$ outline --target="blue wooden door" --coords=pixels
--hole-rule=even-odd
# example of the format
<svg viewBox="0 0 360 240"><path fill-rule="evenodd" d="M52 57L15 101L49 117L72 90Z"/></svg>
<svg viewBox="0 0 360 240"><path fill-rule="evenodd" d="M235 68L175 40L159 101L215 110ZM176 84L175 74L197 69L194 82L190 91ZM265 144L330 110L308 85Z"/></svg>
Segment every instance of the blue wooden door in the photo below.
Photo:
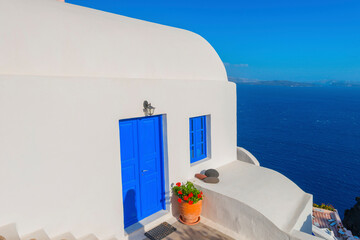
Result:
<svg viewBox="0 0 360 240"><path fill-rule="evenodd" d="M140 212L139 205L140 205L139 198L139 169L138 154L137 121L119 121L120 135L121 162L122 180L123 199L124 209L124 214L125 218L124 221L125 227L129 226L139 221Z"/></svg>
<svg viewBox="0 0 360 240"><path fill-rule="evenodd" d="M121 161L122 171L123 196L124 218L125 228L164 208L163 173L162 142L162 118L159 116L119 121L120 135Z"/></svg>

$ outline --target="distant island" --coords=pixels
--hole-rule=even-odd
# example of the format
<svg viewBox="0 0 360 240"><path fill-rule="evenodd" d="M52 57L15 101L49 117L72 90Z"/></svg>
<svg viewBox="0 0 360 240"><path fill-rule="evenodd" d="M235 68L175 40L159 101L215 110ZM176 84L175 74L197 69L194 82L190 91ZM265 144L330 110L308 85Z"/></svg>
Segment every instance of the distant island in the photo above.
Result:
<svg viewBox="0 0 360 240"><path fill-rule="evenodd" d="M335 80L327 80L316 82L300 82L284 80L271 80L267 81L261 80L256 80L241 78L234 77L228 76L229 81L242 85L257 85L274 86L278 86L299 87L314 87L331 86L352 87L360 87L360 82L337 81Z"/></svg>

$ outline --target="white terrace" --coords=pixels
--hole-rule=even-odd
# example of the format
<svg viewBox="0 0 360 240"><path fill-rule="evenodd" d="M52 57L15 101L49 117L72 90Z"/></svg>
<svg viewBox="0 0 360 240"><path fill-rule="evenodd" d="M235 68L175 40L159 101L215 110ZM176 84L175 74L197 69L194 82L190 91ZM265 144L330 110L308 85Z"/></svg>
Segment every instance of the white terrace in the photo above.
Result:
<svg viewBox="0 0 360 240"><path fill-rule="evenodd" d="M256 159L244 149L239 148L239 161L235 161L218 168L221 181L217 184L209 184L197 179L193 180L203 191L207 198L204 202L203 216L239 234L237 239L264 239L265 235L269 239L288 239L288 235L301 236L300 239L311 238L310 234L308 237L300 232L312 233L311 213L312 209L312 195L305 193L295 184L284 176L272 170L261 167L256 162L252 164L247 162L251 159Z"/></svg>

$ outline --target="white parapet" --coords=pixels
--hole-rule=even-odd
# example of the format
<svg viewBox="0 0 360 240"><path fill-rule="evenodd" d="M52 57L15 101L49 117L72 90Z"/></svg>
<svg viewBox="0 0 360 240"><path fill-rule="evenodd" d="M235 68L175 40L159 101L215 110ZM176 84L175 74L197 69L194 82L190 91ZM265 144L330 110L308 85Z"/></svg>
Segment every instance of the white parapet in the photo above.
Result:
<svg viewBox="0 0 360 240"><path fill-rule="evenodd" d="M314 232L315 236L317 236L322 239L329 240L334 240L338 239L334 236L334 233L330 231L326 228L319 228L316 226L312 226L313 234Z"/></svg>
<svg viewBox="0 0 360 240"><path fill-rule="evenodd" d="M253 156L250 152L245 149L241 147L237 147L237 160L252 164L258 166L260 166L260 164L258 160L257 160L255 156Z"/></svg>
<svg viewBox="0 0 360 240"><path fill-rule="evenodd" d="M239 239L272 239L276 240L287 239L292 235L293 231L301 231L311 239L312 227L312 222L311 218L312 210L312 195L308 194L303 191L294 183L289 179L277 172L269 169L238 161L234 161L219 168L218 167L220 182L217 184L208 184L200 180L194 179L194 183L203 191L205 196L203 210L203 216L239 234Z"/></svg>
<svg viewBox="0 0 360 240"><path fill-rule="evenodd" d="M295 238L302 240L323 240L324 238L316 236L315 236L301 232L302 231L293 230L295 231L292 231L291 235L294 239ZM335 239L331 239L329 240L333 240ZM326 237L325 239L327 239Z"/></svg>

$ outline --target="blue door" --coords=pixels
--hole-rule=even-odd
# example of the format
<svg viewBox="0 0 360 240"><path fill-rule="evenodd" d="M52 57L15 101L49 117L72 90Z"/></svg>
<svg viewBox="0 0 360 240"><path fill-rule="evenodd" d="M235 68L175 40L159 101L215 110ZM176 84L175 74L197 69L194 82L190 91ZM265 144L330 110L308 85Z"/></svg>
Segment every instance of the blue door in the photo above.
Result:
<svg viewBox="0 0 360 240"><path fill-rule="evenodd" d="M155 116L153 117L148 117L119 121L121 158L123 195L124 219L125 228L165 208L164 196L163 171L162 136L162 120L161 116Z"/></svg>

